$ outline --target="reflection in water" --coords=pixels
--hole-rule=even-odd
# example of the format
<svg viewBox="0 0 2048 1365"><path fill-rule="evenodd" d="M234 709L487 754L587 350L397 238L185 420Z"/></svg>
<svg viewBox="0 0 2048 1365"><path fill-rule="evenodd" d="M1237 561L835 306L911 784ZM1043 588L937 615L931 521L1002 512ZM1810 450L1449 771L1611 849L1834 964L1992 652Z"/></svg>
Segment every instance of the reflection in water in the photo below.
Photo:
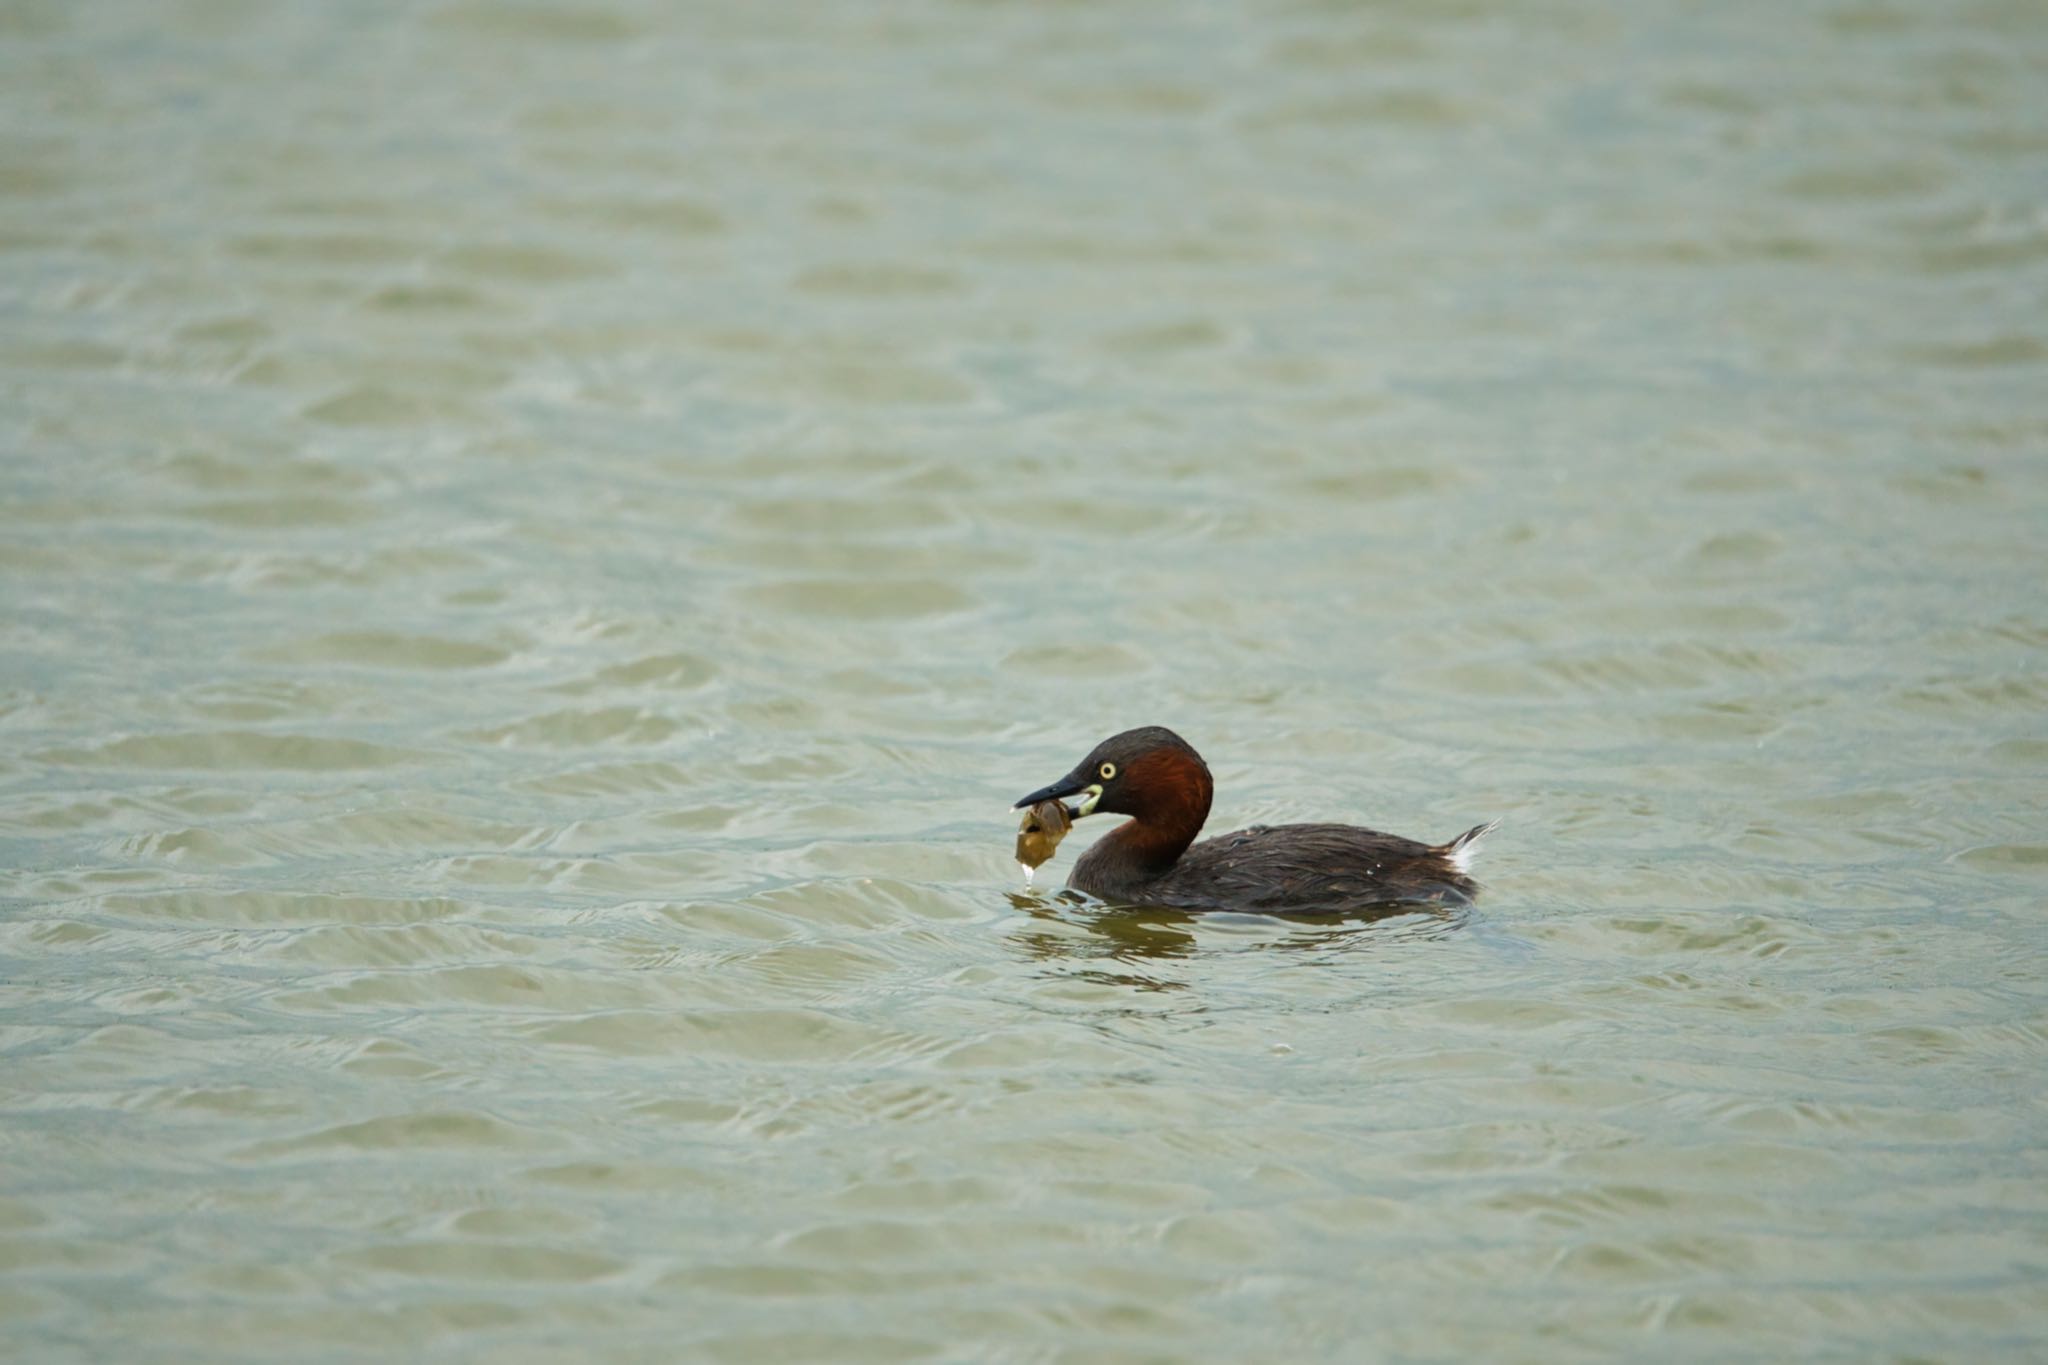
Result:
<svg viewBox="0 0 2048 1365"><path fill-rule="evenodd" d="M1133 966L1195 957L1203 946L1196 932L1204 926L1221 931L1211 935L1211 951L1348 952L1402 942L1442 938L1468 925L1472 909L1470 903L1390 903L1343 914L1289 917L1221 912L1200 913L1162 908L1105 906L1070 890L1049 898L1033 892L1007 892L1011 904L1046 927L1020 930L1014 937L1035 959L1082 962L1107 961ZM1075 973L1085 978L1151 990L1181 989L1187 983L1152 975L1108 972L1090 968Z"/></svg>
<svg viewBox="0 0 2048 1365"><path fill-rule="evenodd" d="M1012 904L1046 927L1021 930L1015 937L1030 956L1041 960L1106 961L1134 965L1193 957L1198 946L1194 934L1185 929L1198 917L1186 912L1166 910L1130 910L1105 908L1070 891L1051 899L1028 893L1008 893ZM1184 989L1186 982L1139 972L1109 972L1090 967L1076 973L1085 979L1143 990Z"/></svg>

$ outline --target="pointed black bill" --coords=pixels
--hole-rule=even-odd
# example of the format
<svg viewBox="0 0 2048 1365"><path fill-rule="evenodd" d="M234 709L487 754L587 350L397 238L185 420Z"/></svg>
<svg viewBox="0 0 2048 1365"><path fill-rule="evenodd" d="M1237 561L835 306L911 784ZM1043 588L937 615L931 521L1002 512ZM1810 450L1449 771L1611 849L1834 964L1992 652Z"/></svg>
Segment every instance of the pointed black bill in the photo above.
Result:
<svg viewBox="0 0 2048 1365"><path fill-rule="evenodd" d="M1070 775L1019 800L1013 805L1012 810L1021 810L1049 799L1062 798L1078 794L1084 790L1088 784L1083 779Z"/></svg>

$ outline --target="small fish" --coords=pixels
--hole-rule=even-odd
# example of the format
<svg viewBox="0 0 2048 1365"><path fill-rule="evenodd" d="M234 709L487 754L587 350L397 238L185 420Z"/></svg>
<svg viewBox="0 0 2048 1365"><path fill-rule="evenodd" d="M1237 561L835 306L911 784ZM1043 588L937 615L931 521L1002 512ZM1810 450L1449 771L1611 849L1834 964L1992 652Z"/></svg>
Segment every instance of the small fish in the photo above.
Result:
<svg viewBox="0 0 2048 1365"><path fill-rule="evenodd" d="M1077 813L1056 799L1048 799L1031 806L1025 813L1016 839L1015 856L1024 874L1027 886L1032 883L1036 867L1049 860L1054 854L1059 843L1071 829Z"/></svg>

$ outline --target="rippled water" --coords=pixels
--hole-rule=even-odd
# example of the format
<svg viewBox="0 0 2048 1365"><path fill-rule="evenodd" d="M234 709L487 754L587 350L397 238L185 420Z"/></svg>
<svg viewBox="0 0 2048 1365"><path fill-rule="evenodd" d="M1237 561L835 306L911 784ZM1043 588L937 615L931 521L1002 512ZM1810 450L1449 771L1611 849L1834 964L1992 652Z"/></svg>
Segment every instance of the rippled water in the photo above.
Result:
<svg viewBox="0 0 2048 1365"><path fill-rule="evenodd" d="M785 4L46 4L0 8L0 1057L0 1336L25 1358L938 1360L2035 1359L2048 1352L2048 548L2048 11L2028 3ZM1118 915L1019 892L1007 807L1116 728L1172 724L1218 773L1217 824L1338 817L1435 839L1499 815L1475 911L1356 925Z"/></svg>

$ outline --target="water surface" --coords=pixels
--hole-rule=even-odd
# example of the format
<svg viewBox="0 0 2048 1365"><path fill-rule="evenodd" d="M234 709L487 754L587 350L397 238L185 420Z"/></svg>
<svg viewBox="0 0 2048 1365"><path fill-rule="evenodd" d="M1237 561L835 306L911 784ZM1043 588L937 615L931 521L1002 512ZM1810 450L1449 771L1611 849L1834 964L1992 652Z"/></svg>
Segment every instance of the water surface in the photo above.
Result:
<svg viewBox="0 0 2048 1365"><path fill-rule="evenodd" d="M2048 671L2048 19L2030 3L858 5L180 3L7 6L0 38L0 1336L24 1359L979 1360L2038 1359L2048 1347ZM1438 839L1497 815L1476 910L1349 925L1113 914L1018 892L1007 807L1120 727L1176 727L1217 773L1217 826L1321 817Z"/></svg>

